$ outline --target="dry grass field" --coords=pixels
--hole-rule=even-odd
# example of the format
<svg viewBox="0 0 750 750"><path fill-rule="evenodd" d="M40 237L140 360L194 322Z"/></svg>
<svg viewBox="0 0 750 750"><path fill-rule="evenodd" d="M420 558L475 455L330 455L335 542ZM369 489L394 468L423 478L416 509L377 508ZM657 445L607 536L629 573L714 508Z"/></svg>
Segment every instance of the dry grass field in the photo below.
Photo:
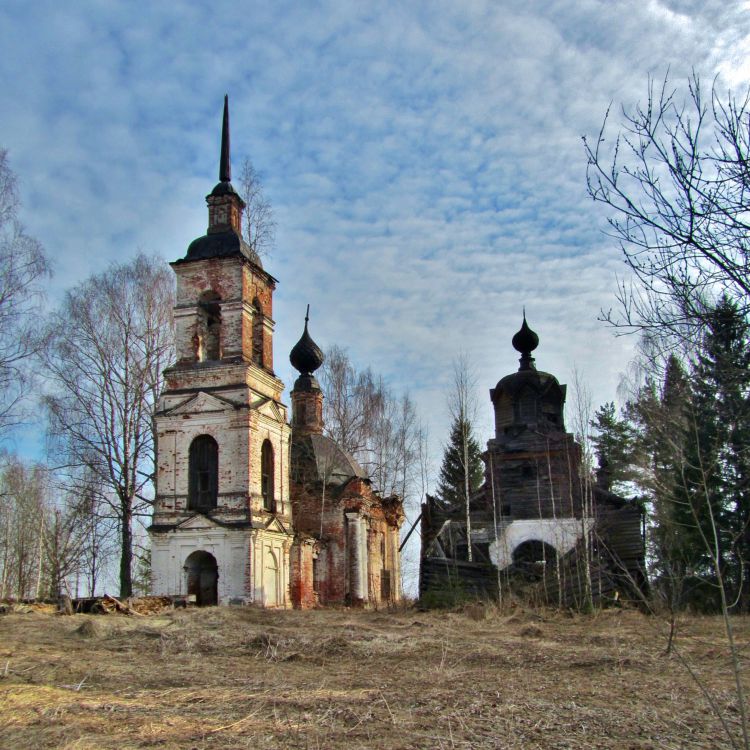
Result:
<svg viewBox="0 0 750 750"><path fill-rule="evenodd" d="M501 613L476 607L457 612L359 612L353 611L269 612L246 608L215 608L169 612L155 616L11 614L0 617L0 748L80 748L326 748L730 748L720 722L678 657L664 655L664 623L636 612L612 610L585 617L519 611ZM681 654L720 708L725 722L738 734L739 720L721 622L713 617L682 620L677 643ZM750 655L750 622L740 618L735 623L745 662Z"/></svg>

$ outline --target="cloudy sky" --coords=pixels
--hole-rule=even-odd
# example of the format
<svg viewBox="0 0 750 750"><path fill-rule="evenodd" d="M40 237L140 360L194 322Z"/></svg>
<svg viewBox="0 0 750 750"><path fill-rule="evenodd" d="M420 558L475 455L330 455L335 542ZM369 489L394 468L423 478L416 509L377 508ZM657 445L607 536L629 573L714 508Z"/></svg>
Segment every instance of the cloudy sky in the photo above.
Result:
<svg viewBox="0 0 750 750"><path fill-rule="evenodd" d="M746 86L750 69L747 4L712 0L419 2L168 2L138 3L97 0L4 2L0 8L0 140L21 180L24 223L48 250L56 267L49 294L52 304L64 288L142 249L174 261L207 226L204 197L217 181L221 109L225 92L230 96L234 166L249 156L261 174L278 223L276 249L265 267L280 280L275 302L277 371L290 388L293 378L286 354L300 334L306 303L312 304L312 333L321 346L343 345L358 366L372 365L399 392L407 390L417 402L437 455L447 429L445 400L454 356L463 350L477 367L484 438L490 422L488 388L518 365L509 341L521 322L522 305L541 340L536 364L569 384L575 367L590 388L595 406L614 397L634 341L617 337L596 316L612 304L616 273L626 272L614 244L602 233L606 216L586 195L582 134L595 135L610 102L631 104L645 96L648 74L683 81L691 69L731 87ZM34 452L29 436L18 441L22 451Z"/></svg>

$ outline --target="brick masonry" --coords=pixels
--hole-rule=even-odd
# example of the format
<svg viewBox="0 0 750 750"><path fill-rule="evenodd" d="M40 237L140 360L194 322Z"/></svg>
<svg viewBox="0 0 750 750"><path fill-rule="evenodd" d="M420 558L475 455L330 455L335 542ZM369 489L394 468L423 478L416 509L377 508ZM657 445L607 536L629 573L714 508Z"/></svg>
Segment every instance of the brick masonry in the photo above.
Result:
<svg viewBox="0 0 750 750"><path fill-rule="evenodd" d="M209 219L208 233L191 244L186 257L171 264L176 276L175 331L176 362L164 372L165 386L155 410L157 488L151 529L153 589L156 594L187 594L188 578L220 602L241 601L271 607L335 605L375 605L400 599L399 528L404 516L399 498L379 498L352 459L323 436L322 393L311 375L292 393L294 417L292 425L281 395L284 387L273 370L273 293L277 283L239 236L243 203L229 182L228 111L226 102L220 182L208 197ZM294 447L294 442L314 436L318 445L337 458L339 472L334 483L319 475L314 454L311 465ZM191 444L201 436L210 436L211 458L206 467L191 458ZM190 497L191 486L208 481L210 502ZM265 444L271 448L271 464L261 461Z"/></svg>

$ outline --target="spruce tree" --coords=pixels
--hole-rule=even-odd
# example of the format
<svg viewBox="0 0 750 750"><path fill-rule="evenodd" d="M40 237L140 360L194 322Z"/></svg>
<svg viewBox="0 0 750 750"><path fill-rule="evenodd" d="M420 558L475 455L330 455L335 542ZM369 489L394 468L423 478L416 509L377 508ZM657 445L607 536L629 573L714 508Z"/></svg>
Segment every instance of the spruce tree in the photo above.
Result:
<svg viewBox="0 0 750 750"><path fill-rule="evenodd" d="M599 408L591 421L591 425L595 431L592 440L600 468L606 469L609 476L611 487L614 492L622 491L625 483L633 480L634 474L632 469L634 433L633 428L628 419L618 417L614 403L608 402Z"/></svg>
<svg viewBox="0 0 750 750"><path fill-rule="evenodd" d="M637 475L637 483L644 492L650 511L650 551L655 577L671 608L682 604L685 581L705 566L705 549L691 510L689 495L685 490L686 448L689 435L691 393L688 379L681 361L672 355L667 362L662 383L650 379L641 389L636 399L627 405L626 414L634 428L633 454Z"/></svg>
<svg viewBox="0 0 750 750"><path fill-rule="evenodd" d="M470 493L476 491L482 484L484 477L484 467L481 457L481 451L478 443L472 433L471 424L465 420L455 419L451 429L450 441L445 450L439 477L437 492L438 497L446 506L454 508L464 507L465 500L464 437L468 448L468 470Z"/></svg>
<svg viewBox="0 0 750 750"><path fill-rule="evenodd" d="M702 586L692 591L700 580L715 584L721 575L728 601L737 601L744 612L750 608L750 586L746 570L750 561L750 372L750 325L734 304L722 298L706 316L708 329L687 367L674 355L668 359L662 384L648 383L625 411L635 428L634 463L638 468L637 481L647 494L651 510L651 550L657 576L674 604L690 602L702 608L720 607L715 587Z"/></svg>
<svg viewBox="0 0 750 750"><path fill-rule="evenodd" d="M711 561L704 541L711 530L705 491L710 478L710 460L706 450L709 441L699 440L695 431L697 414L692 384L680 360L673 356L668 361L658 410L652 418L650 439L654 458L656 483L655 506L657 525L655 533L662 546L662 555L669 558L667 569L683 583L687 577L708 575Z"/></svg>
<svg viewBox="0 0 750 750"><path fill-rule="evenodd" d="M701 453L692 452L691 463L698 463L704 494L710 504L717 530L717 537L708 537L710 542L719 545L714 551L731 600L739 598L741 609L745 611L750 607L750 586L748 582L747 566L750 560L750 347L748 322L734 303L723 297L707 316L708 329L693 366L695 417L695 443Z"/></svg>

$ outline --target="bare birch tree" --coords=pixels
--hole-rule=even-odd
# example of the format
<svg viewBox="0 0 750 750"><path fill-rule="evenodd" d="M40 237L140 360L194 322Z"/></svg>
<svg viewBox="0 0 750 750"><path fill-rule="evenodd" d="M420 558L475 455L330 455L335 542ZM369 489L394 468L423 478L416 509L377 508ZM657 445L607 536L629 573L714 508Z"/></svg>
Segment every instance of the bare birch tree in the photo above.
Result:
<svg viewBox="0 0 750 750"><path fill-rule="evenodd" d="M53 511L55 515L48 529L56 538L46 542L48 563L51 571L50 596L57 598L62 594L63 582L72 596L79 596L82 589L87 595L94 596L102 575L116 557L118 530L100 482L89 466L83 466L76 470L66 469L52 475L52 491L58 499Z"/></svg>
<svg viewBox="0 0 750 750"><path fill-rule="evenodd" d="M476 395L477 380L476 375L466 354L460 354L453 362L453 379L448 397L448 410L454 423L460 426L460 456L463 479L466 525L467 547L467 558L470 563L473 559L471 536L471 518L472 466L470 458L472 435L472 427L477 420L478 406Z"/></svg>
<svg viewBox="0 0 750 750"><path fill-rule="evenodd" d="M408 394L396 397L386 385L382 378L374 374L370 368L360 371L355 369L345 351L334 346L327 353L321 372L322 387L325 394L324 417L326 434L355 457L368 474L375 488L383 495L398 494L406 503L419 481L420 441L424 433L421 428L415 406Z"/></svg>
<svg viewBox="0 0 750 750"><path fill-rule="evenodd" d="M17 180L8 163L7 151L0 149L0 439L8 428L18 423L22 416L20 407L24 396L28 389L29 373L25 366L30 356L42 347L43 341L37 334L34 325L42 295L41 283L49 274L48 262L40 243L27 234L18 219L19 202Z"/></svg>
<svg viewBox="0 0 750 750"><path fill-rule="evenodd" d="M0 599L11 596L21 599L30 598L58 598L63 594L78 595L73 582L85 574L89 557L98 557L97 574L102 569L102 557L101 528L92 536L91 525L101 527L101 522L95 517L90 499L80 486L61 485L44 465L27 465L15 458L8 460L0 477Z"/></svg>
<svg viewBox="0 0 750 750"><path fill-rule="evenodd" d="M243 214L243 238L259 258L268 257L272 251L275 241L276 223L274 219L272 206L264 194L260 178L250 159L246 158L242 165L239 182L240 186L240 194L246 205Z"/></svg>
<svg viewBox="0 0 750 750"><path fill-rule="evenodd" d="M118 552L118 530L116 521L113 517L101 488L94 478L85 476L74 485L78 493L80 520L82 528L82 540L78 572L84 584L84 589L89 596L95 596L102 576L116 557Z"/></svg>
<svg viewBox="0 0 750 750"><path fill-rule="evenodd" d="M46 515L47 519L41 539L43 549L45 572L45 586L38 594L57 600L64 594L71 595L69 580L73 575L79 572L85 539L84 526L81 515L82 509L78 503L66 503L59 507L49 508Z"/></svg>
<svg viewBox="0 0 750 750"><path fill-rule="evenodd" d="M39 465L27 466L18 459L9 459L0 475L0 598L14 597L18 599L35 598L44 587L44 555L43 542L46 521L46 477L44 469Z"/></svg>
<svg viewBox="0 0 750 750"><path fill-rule="evenodd" d="M107 271L93 276L68 292L59 310L51 318L47 329L49 344L43 352L42 359L48 378L48 387L44 397L50 433L56 440L56 447L68 466L77 471L85 468L104 491L102 496L119 527L120 549L120 595L126 597L132 594L133 517L144 513L153 496L154 456L155 444L150 415L161 384L161 373L172 357L173 337L172 330L173 276L162 261L141 254L129 263L112 265Z"/></svg>
<svg viewBox="0 0 750 750"><path fill-rule="evenodd" d="M613 210L609 218L609 234L617 241L635 282L621 281L618 286L619 313L604 312L604 319L625 331L641 330L658 339L697 341L704 330L711 305L722 295L736 304L743 316L750 314L750 254L747 238L750 230L748 192L750 181L750 89L725 95L715 87L706 94L696 73L688 79L684 96L665 78L660 84L649 78L646 102L623 112L623 125L614 137L610 132L609 111L595 140L583 140L588 163L587 178L589 196Z"/></svg>
<svg viewBox="0 0 750 750"><path fill-rule="evenodd" d="M573 482L578 481L580 485L582 508L581 527L584 570L584 597L583 608L589 611L593 610L592 561L592 545L590 535L591 531L587 526L588 520L596 518L593 481L593 458L591 434L592 408L592 399L590 390L578 369L574 367L573 374L572 422L575 435L581 447L581 460L578 477L569 476L569 485L572 493ZM570 456L568 462L570 467Z"/></svg>
<svg viewBox="0 0 750 750"><path fill-rule="evenodd" d="M321 373L322 385L325 396L324 407L325 430L330 437L348 452L359 458L367 448L371 427L377 413L382 412L385 395L382 380L376 378L369 368L363 371L356 371L345 351L335 345L327 351Z"/></svg>

